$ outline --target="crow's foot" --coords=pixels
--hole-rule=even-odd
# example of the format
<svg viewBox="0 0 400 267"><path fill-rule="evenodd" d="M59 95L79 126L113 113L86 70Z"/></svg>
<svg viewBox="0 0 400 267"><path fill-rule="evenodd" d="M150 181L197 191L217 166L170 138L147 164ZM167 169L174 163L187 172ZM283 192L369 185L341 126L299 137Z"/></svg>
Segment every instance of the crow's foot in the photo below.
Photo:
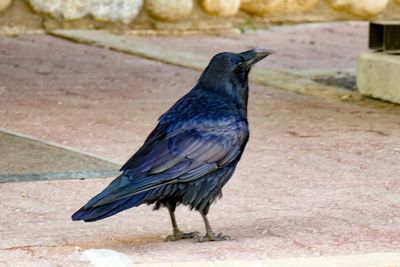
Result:
<svg viewBox="0 0 400 267"><path fill-rule="evenodd" d="M208 233L204 236L198 236L193 239L197 242L219 241L229 240L231 239L230 236L226 235L224 235L221 233L220 233L217 235L211 232L212 233Z"/></svg>
<svg viewBox="0 0 400 267"><path fill-rule="evenodd" d="M199 232L196 232L184 233L180 231L175 232L173 233L175 234L167 236L165 239L166 242L173 241L175 241L183 239L189 239L193 238L197 239L200 235Z"/></svg>

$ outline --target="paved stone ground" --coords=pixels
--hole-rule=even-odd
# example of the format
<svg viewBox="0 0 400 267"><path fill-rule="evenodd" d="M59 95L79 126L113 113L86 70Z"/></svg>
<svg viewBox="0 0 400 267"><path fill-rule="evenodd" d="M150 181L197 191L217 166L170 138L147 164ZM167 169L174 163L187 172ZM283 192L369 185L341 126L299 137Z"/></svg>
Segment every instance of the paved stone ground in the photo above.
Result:
<svg viewBox="0 0 400 267"><path fill-rule="evenodd" d="M112 178L102 179L12 183L0 184L0 265L9 266L88 266L80 258L80 251L91 249L110 249L126 254L136 263L229 260L261 260L269 258L284 258L400 251L400 188L398 159L400 155L400 107L369 108L333 102L263 86L251 84L249 115L252 137L236 173L224 190L224 197L211 208L210 219L215 230L231 235L232 241L198 244L187 241L164 243L161 238L170 233L170 223L166 210L153 212L150 207L143 206L96 223L70 222L70 214L110 182ZM200 72L164 64L103 49L73 43L52 37L34 36L0 37L0 127L44 140L60 144L117 162L122 163L139 147L155 124L157 117L194 84ZM330 58L339 53L344 56L331 60L332 68L346 67L357 52L364 49L366 27L350 24L320 25L331 34L331 48L311 59L304 57L292 66L329 67ZM204 230L200 215L181 207L176 214L183 230ZM294 31L305 35L316 28L311 26L274 28L281 40L283 48ZM349 57L346 44L356 36L364 36ZM252 37L255 42L270 31L259 31ZM275 60L272 55L260 68L269 62L274 69ZM169 38L163 38L154 41L167 44ZM339 28L348 33L334 35ZM205 52L211 44L204 41ZM191 41L184 37L181 44ZM218 38L214 38L216 43L224 43ZM196 44L201 47L201 37ZM319 41L312 46L317 49Z"/></svg>
<svg viewBox="0 0 400 267"><path fill-rule="evenodd" d="M265 30L249 31L244 35L240 35L222 36L218 38L207 36L167 37L163 37L161 42L158 37L150 37L142 38L150 43L177 48L181 50L211 56L221 51L241 51L257 47L262 47L274 50L277 53L267 61L260 62L259 67L267 69L291 69L297 71L311 69L324 69L328 70L338 68L348 69L356 67L356 59L360 52L367 49L368 41L368 24L365 22L350 22L342 23L328 23L301 25L275 27Z"/></svg>

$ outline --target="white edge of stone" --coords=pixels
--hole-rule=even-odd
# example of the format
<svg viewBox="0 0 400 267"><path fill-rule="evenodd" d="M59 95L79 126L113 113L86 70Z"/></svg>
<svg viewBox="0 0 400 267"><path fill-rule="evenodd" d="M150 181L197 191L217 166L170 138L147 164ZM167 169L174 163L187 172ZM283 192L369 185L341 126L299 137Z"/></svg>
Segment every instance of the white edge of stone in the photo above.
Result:
<svg viewBox="0 0 400 267"><path fill-rule="evenodd" d="M400 267L400 253L374 253L372 254L366 254L343 256L315 257L290 258L284 259L268 259L256 261L225 261L203 262L187 262L165 263L135 264L132 266L139 267Z"/></svg>

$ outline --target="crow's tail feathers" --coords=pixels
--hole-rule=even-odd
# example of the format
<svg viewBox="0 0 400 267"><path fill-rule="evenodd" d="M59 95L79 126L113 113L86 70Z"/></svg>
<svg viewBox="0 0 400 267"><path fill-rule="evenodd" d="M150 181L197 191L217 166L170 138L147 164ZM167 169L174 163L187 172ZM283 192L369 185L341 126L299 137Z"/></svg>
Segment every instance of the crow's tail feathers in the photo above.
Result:
<svg viewBox="0 0 400 267"><path fill-rule="evenodd" d="M83 220L86 222L91 222L103 219L111 216L117 213L135 206L142 204L144 200L148 193L149 192L144 192L138 194L121 199L115 201L104 205L93 207L83 207L77 211L71 216L73 221Z"/></svg>

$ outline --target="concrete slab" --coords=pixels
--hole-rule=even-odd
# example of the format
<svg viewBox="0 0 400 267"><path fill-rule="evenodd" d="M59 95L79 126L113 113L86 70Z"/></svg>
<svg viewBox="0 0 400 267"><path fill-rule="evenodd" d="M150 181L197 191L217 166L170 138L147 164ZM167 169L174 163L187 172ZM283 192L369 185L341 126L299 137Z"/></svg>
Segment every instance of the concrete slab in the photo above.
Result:
<svg viewBox="0 0 400 267"><path fill-rule="evenodd" d="M32 182L0 184L0 237L0 265L25 266L87 266L89 262L81 260L81 252L90 249L109 249L128 255L134 264L145 263L256 260L287 258L399 252L400 195L399 166L400 108L384 103L378 109L331 102L251 83L249 106L249 118L251 130L250 142L234 176L224 189L224 197L211 208L210 221L215 230L231 235L233 240L225 242L197 244L187 241L166 244L161 238L171 233L167 211L152 212L150 207L144 206L130 210L98 223L78 223L70 221L70 215L112 179L103 179ZM200 72L164 64L99 48L76 44L47 36L21 36L17 38L1 38L0 53L1 96L0 101L0 127L64 145L122 163L139 147L155 124L157 117L194 84ZM179 206L177 213L178 221L183 230L203 230L203 224L199 215Z"/></svg>
<svg viewBox="0 0 400 267"><path fill-rule="evenodd" d="M359 91L364 95L400 104L400 55L380 53L381 52L371 52L367 53L362 53L358 59L357 80Z"/></svg>

